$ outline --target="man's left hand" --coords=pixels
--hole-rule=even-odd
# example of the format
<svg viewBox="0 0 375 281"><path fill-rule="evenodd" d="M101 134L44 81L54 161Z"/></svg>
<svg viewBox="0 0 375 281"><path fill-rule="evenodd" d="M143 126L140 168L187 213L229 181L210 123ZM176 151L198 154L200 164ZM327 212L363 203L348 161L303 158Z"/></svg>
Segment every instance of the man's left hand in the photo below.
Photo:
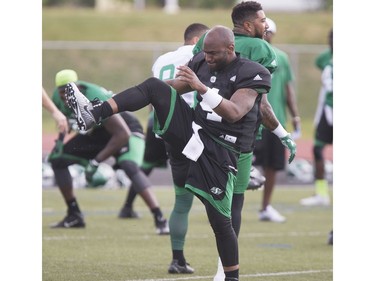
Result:
<svg viewBox="0 0 375 281"><path fill-rule="evenodd" d="M290 157L289 157L288 161L289 165L293 160L296 154L297 148L297 146L293 139L292 139L290 134L288 134L288 135L280 139L283 145L288 149L290 153Z"/></svg>
<svg viewBox="0 0 375 281"><path fill-rule="evenodd" d="M88 164L85 169L85 177L87 182L90 183L91 183L94 175L98 168L99 164L96 160L90 160Z"/></svg>

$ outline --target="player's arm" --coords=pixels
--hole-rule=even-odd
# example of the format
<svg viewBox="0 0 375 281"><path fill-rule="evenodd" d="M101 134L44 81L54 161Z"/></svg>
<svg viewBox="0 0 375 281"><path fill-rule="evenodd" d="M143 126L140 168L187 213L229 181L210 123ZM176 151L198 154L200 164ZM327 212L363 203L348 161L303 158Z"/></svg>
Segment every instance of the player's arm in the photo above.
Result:
<svg viewBox="0 0 375 281"><path fill-rule="evenodd" d="M90 159L85 169L85 177L87 182L91 183L96 172L99 166L99 163L105 160L117 152L128 142L131 132L127 125L123 119L119 114L115 114L110 117L103 122L103 125L108 132L112 136L104 148L93 158L95 159Z"/></svg>
<svg viewBox="0 0 375 281"><path fill-rule="evenodd" d="M285 86L286 98L287 106L292 117L292 121L293 127L295 131L299 131L300 130L301 122L298 112L296 97L295 93L294 88L291 82L288 82Z"/></svg>
<svg viewBox="0 0 375 281"><path fill-rule="evenodd" d="M50 112L56 123L58 127L59 132L66 134L69 130L67 119L65 115L59 110L50 98L44 88L42 88L42 106Z"/></svg>
<svg viewBox="0 0 375 281"><path fill-rule="evenodd" d="M223 98L217 107L213 108L213 111L222 117L227 121L231 123L237 122L239 120L250 111L252 107L253 107L257 97L258 97L258 93L254 90L249 88L244 88L242 89L238 89L232 96L230 100ZM204 96L207 92L202 95L203 101L208 98Z"/></svg>
<svg viewBox="0 0 375 281"><path fill-rule="evenodd" d="M288 161L290 163L292 162L296 154L296 148L297 148L296 144L291 137L291 136L283 127L279 122L273 111L272 107L268 101L267 94L262 94L261 106L262 120L262 124L279 138L282 144L289 150L290 154Z"/></svg>
<svg viewBox="0 0 375 281"><path fill-rule="evenodd" d="M272 107L268 100L267 95L268 94L262 94L261 104L260 108L262 116L262 125L271 131L275 129L279 124L279 122L276 116L275 115Z"/></svg>
<svg viewBox="0 0 375 281"><path fill-rule="evenodd" d="M131 132L129 128L123 119L119 114L115 114L110 117L103 122L103 126L108 132L112 136L104 148L99 152L95 158L96 162L101 162L105 160L112 155L117 152L128 142Z"/></svg>
<svg viewBox="0 0 375 281"><path fill-rule="evenodd" d="M201 82L194 72L187 66L181 66L177 68L179 71L176 76L177 79L189 85L191 89L196 90L202 97L204 102L210 106L213 111L222 117L228 122L233 123L241 119L246 113L250 111L254 104L258 94L255 90L248 88L238 89L232 96L230 100L225 99L221 96L213 89L209 88Z"/></svg>

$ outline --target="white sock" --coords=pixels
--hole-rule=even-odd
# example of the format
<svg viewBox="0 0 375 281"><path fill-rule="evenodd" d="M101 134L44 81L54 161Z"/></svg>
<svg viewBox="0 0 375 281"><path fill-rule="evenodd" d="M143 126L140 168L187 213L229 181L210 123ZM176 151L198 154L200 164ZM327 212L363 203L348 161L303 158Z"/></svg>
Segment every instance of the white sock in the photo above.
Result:
<svg viewBox="0 0 375 281"><path fill-rule="evenodd" d="M225 275L224 271L220 257L218 259L218 265L217 272L213 280L214 281L224 281L225 279Z"/></svg>

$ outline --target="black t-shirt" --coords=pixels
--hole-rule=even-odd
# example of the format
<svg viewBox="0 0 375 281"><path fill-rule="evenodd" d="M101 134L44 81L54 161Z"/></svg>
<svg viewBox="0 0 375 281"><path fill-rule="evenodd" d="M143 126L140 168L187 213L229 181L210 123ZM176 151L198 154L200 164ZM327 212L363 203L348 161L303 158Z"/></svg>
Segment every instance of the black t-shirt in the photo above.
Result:
<svg viewBox="0 0 375 281"><path fill-rule="evenodd" d="M229 123L214 112L208 106L201 102L202 98L198 96L199 103L195 110L195 122L201 126L205 132L219 142L228 145L238 152L249 152L253 150L256 130L261 122L260 107L261 94L268 92L271 86L271 74L267 69L258 63L241 57L237 54L237 58L223 69L216 73L211 72L204 58L204 54L202 51L192 58L188 65L196 74L200 81L208 87L219 90L218 94L229 100L238 89L250 88L258 92L259 95L253 107L245 116L235 123Z"/></svg>

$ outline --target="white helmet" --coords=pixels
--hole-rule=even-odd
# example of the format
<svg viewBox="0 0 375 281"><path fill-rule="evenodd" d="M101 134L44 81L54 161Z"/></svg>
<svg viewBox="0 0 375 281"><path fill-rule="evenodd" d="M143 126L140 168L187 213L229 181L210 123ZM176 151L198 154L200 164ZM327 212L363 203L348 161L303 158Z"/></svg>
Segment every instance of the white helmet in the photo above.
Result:
<svg viewBox="0 0 375 281"><path fill-rule="evenodd" d="M277 31L275 22L269 18L266 18L266 21L269 27L267 30L268 31L272 32L274 35L276 32Z"/></svg>

